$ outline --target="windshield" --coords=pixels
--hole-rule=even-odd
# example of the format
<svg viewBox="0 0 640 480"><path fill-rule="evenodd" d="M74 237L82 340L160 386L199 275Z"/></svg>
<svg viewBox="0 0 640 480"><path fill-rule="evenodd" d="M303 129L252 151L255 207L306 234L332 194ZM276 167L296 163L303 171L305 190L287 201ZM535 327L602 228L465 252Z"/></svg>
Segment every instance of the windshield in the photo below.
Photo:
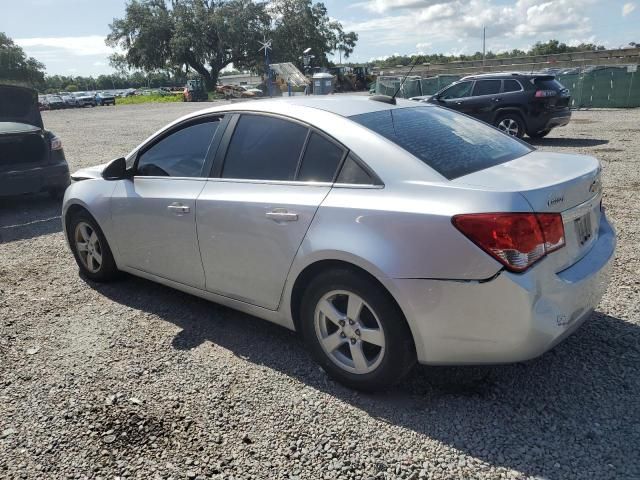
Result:
<svg viewBox="0 0 640 480"><path fill-rule="evenodd" d="M532 152L531 148L486 124L444 108L425 106L408 108L398 108L352 116L350 119L381 135L414 155L443 176L450 180L512 160Z"/></svg>

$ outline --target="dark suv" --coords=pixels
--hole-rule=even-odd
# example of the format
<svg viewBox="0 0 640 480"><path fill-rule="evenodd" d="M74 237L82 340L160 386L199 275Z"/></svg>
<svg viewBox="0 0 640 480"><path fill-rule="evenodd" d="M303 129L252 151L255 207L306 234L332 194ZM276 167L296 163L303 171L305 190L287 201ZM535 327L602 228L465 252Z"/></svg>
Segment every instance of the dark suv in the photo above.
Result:
<svg viewBox="0 0 640 480"><path fill-rule="evenodd" d="M522 73L498 73L468 76L450 85L432 96L415 97L411 99L440 105L464 113L493 125L506 133L521 138L525 133L534 139L546 136L554 128L568 124L571 118L569 90L562 86L553 75L546 74Z"/></svg>

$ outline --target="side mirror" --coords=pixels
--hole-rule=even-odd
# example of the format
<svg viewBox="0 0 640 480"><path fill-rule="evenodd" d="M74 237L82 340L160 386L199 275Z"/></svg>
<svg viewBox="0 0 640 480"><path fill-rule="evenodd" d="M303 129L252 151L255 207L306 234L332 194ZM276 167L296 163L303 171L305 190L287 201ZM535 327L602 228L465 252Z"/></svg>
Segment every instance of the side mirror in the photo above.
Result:
<svg viewBox="0 0 640 480"><path fill-rule="evenodd" d="M102 177L106 180L120 180L128 177L127 176L126 161L124 157L120 157L110 162L104 169L102 173Z"/></svg>

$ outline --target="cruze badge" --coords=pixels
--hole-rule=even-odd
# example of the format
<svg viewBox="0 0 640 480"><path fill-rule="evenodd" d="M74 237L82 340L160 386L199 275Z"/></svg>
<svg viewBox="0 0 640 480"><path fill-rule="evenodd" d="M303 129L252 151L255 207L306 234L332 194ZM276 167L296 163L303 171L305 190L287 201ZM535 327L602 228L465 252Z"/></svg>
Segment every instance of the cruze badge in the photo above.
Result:
<svg viewBox="0 0 640 480"><path fill-rule="evenodd" d="M564 202L564 196L560 194L551 194L548 199L547 204L550 207L557 205L558 205Z"/></svg>

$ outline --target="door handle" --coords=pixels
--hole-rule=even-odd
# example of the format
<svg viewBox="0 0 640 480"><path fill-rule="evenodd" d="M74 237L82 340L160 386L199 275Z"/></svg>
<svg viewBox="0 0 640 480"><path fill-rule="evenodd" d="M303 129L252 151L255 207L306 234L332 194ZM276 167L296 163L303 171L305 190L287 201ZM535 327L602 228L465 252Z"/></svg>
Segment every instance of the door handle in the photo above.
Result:
<svg viewBox="0 0 640 480"><path fill-rule="evenodd" d="M285 209L278 208L271 211L265 213L266 217L274 221L279 222L290 222L298 220L298 213L289 212Z"/></svg>
<svg viewBox="0 0 640 480"><path fill-rule="evenodd" d="M499 102L502 100L499 98L494 98L493 101L495 102Z"/></svg>
<svg viewBox="0 0 640 480"><path fill-rule="evenodd" d="M181 215L186 214L190 212L190 207L182 204L178 202L175 202L167 206L168 211L177 215Z"/></svg>

